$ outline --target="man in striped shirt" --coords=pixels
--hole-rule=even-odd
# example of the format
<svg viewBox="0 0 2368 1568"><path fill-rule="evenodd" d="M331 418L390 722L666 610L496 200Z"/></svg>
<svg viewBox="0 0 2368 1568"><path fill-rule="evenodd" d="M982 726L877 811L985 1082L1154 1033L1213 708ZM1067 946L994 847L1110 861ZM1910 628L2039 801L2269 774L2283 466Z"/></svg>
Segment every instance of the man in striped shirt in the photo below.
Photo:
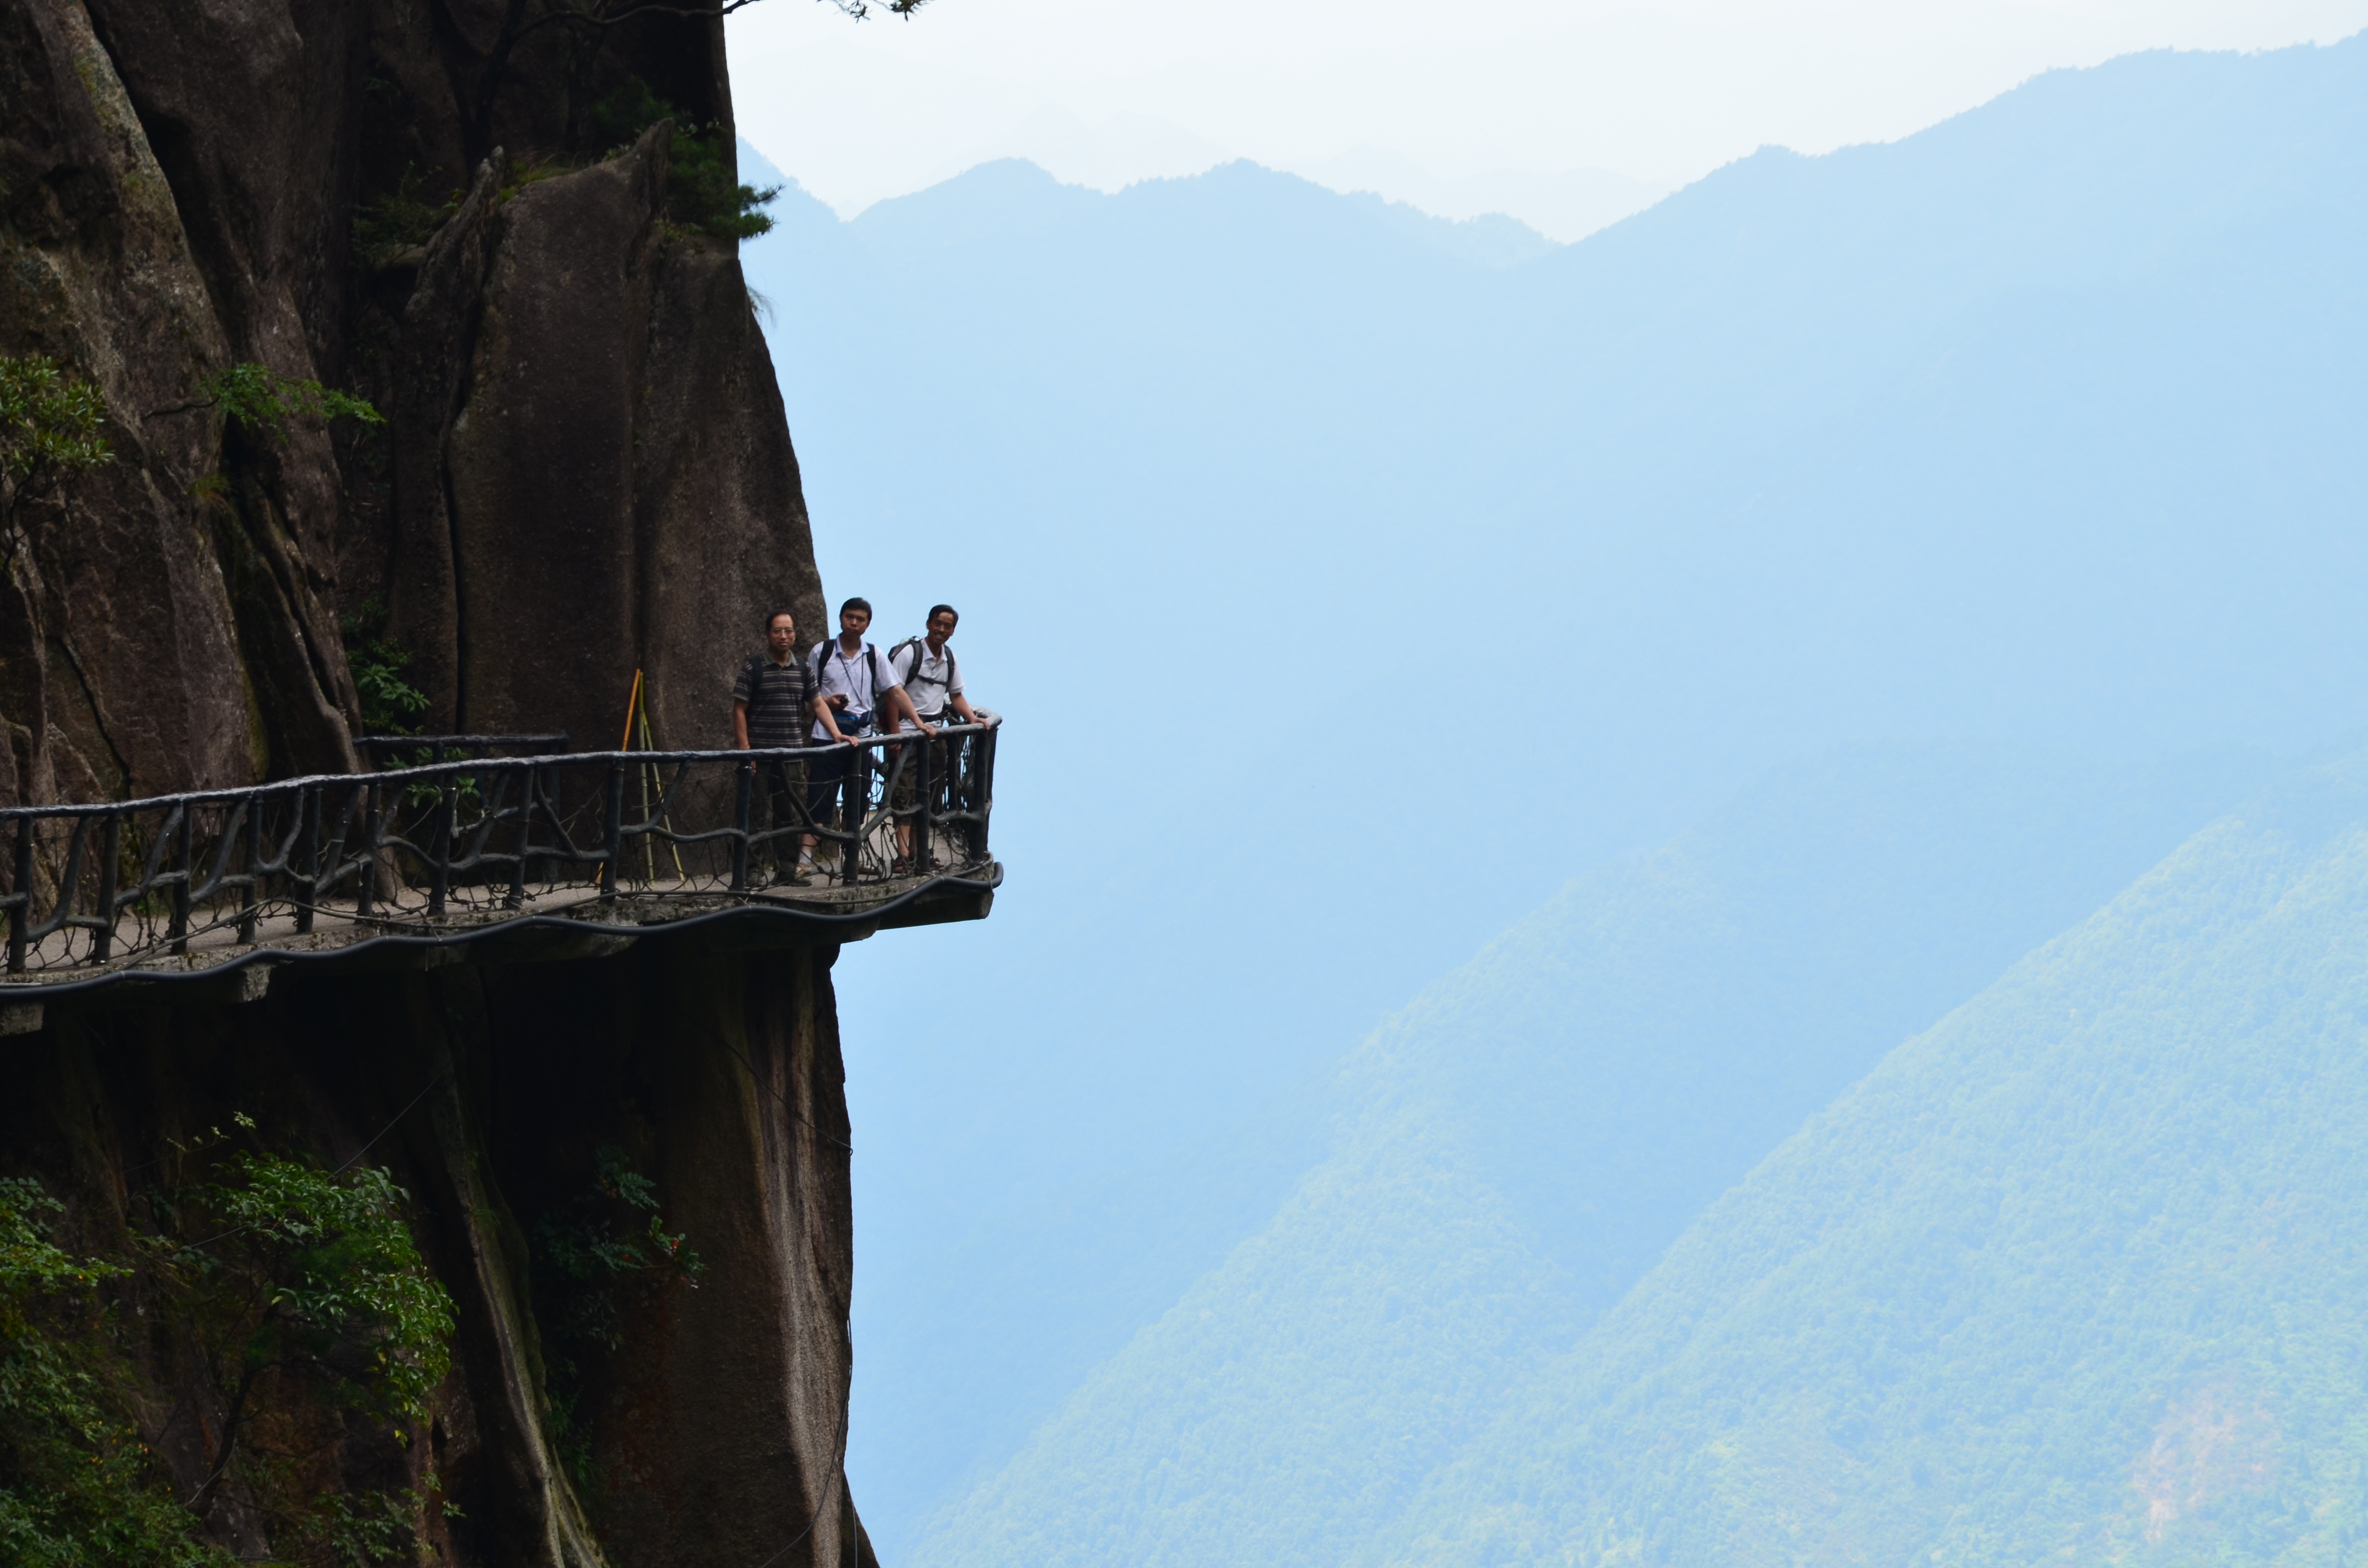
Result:
<svg viewBox="0 0 2368 1568"><path fill-rule="evenodd" d="M787 610L775 610L767 620L767 650L743 663L733 689L734 733L739 749L796 748L806 744L807 725L814 721L816 705L814 679L798 655L794 617ZM806 812L807 767L802 760L771 759L762 767L763 794L770 824L764 857L775 869L769 879L804 886L810 879L811 835L786 842L781 835L810 825Z"/></svg>

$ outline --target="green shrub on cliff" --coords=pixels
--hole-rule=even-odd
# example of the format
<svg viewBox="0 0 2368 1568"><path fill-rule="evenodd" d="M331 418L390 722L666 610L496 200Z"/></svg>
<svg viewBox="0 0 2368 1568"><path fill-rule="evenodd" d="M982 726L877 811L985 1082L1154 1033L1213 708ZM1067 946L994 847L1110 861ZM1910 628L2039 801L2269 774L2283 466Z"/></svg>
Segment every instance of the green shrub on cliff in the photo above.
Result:
<svg viewBox="0 0 2368 1568"><path fill-rule="evenodd" d="M297 1159L245 1152L227 1160L217 1179L181 1189L156 1206L165 1232L149 1242L222 1403L213 1471L190 1506L199 1513L238 1460L251 1421L270 1394L283 1403L312 1395L397 1430L427 1416L428 1397L448 1371L453 1305L417 1252L402 1214L406 1195L381 1168L324 1173Z"/></svg>
<svg viewBox="0 0 2368 1568"><path fill-rule="evenodd" d="M770 232L774 220L760 210L779 197L780 187L760 188L737 182L727 167L724 155L725 133L719 126L698 124L652 92L647 83L636 76L592 107L592 122L600 141L613 146L628 145L662 119L675 121L670 151L666 200L668 217L678 226L718 239L746 240Z"/></svg>
<svg viewBox="0 0 2368 1568"><path fill-rule="evenodd" d="M593 1182L575 1199L540 1219L533 1230L534 1303L541 1331L554 1443L582 1487L594 1486L588 1424L579 1408L592 1368L624 1346L632 1294L675 1284L694 1288L706 1267L685 1235L666 1231L655 1182L635 1171L625 1150L610 1144L597 1151Z"/></svg>
<svg viewBox="0 0 2368 1568"><path fill-rule="evenodd" d="M283 438L290 419L318 425L347 417L367 425L383 424L383 416L370 402L312 381L284 377L258 363L238 362L208 376L199 382L188 408L217 407L232 423L250 431L268 432L275 438Z"/></svg>
<svg viewBox="0 0 2368 1568"><path fill-rule="evenodd" d="M0 526L12 551L17 541L21 508L48 495L67 476L113 460L110 444L98 433L106 416L105 400L97 387L85 381L67 381L56 362L41 354L19 357L0 356Z"/></svg>
<svg viewBox="0 0 2368 1568"><path fill-rule="evenodd" d="M389 615L385 601L374 595L338 618L346 645L347 664L360 704L363 732L372 735L390 736L417 733L416 718L431 705L428 696L402 677L413 656L387 634Z"/></svg>
<svg viewBox="0 0 2368 1568"><path fill-rule="evenodd" d="M214 1568L233 1560L193 1536L197 1520L165 1491L151 1455L108 1397L100 1372L107 1366L106 1313L95 1298L95 1287L127 1271L105 1260L71 1255L50 1241L49 1226L62 1207L28 1179L0 1179L0 1562L34 1568Z"/></svg>

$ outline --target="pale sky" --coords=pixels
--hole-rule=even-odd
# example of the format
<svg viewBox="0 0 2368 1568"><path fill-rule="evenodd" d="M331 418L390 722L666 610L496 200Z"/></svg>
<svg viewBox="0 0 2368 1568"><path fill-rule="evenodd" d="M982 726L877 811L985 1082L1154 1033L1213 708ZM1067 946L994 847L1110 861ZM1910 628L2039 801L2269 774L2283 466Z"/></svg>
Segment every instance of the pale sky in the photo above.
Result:
<svg viewBox="0 0 2368 1568"><path fill-rule="evenodd" d="M825 0L762 0L726 23L740 133L844 216L1000 156L1029 156L1065 180L1108 189L1244 156L1343 188L1371 188L1451 217L1504 210L1566 240L1767 143L1810 153L1905 135L1987 100L2040 72L2152 48L2254 50L2335 40L2368 25L2368 0L1505 0L1488 6L1352 0L933 0L913 17L851 21Z"/></svg>

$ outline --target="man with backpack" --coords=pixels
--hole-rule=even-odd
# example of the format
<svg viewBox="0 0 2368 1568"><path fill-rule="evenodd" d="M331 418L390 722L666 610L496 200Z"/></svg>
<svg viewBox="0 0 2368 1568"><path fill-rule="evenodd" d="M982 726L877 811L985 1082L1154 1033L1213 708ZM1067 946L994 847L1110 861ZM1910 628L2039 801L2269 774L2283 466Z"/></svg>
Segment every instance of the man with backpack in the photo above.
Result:
<svg viewBox="0 0 2368 1568"><path fill-rule="evenodd" d="M733 690L734 737L739 749L791 748L803 746L817 707L813 677L796 654L795 618L787 610L776 610L767 618L767 651L748 657L736 675ZM776 757L763 765L763 795L772 835L765 858L774 867L769 880L805 885L813 837L805 835L785 855L781 833L808 825L806 764Z"/></svg>
<svg viewBox="0 0 2368 1568"><path fill-rule="evenodd" d="M962 723L977 724L987 722L966 699L957 661L949 645L958 623L958 613L950 606L939 603L928 612L925 636L905 639L889 651L889 664L922 723L950 723L949 711ZM930 751L930 812L941 811L950 792L959 742L947 736L919 742ZM908 745L893 801L898 811L917 818L920 802L919 758ZM915 863L913 821L897 824L900 859L912 873L925 875L932 867Z"/></svg>
<svg viewBox="0 0 2368 1568"><path fill-rule="evenodd" d="M806 665L815 691L812 741L837 745L875 734L882 718L893 730L900 721L910 721L927 735L934 735L934 728L922 721L882 653L862 639L873 615L867 600L853 597L840 607L840 637L815 645ZM837 818L842 800L846 830L860 834L870 800L871 749L859 747L816 759L810 770L808 807L817 824ZM847 844L844 876L851 881L860 846L860 838Z"/></svg>

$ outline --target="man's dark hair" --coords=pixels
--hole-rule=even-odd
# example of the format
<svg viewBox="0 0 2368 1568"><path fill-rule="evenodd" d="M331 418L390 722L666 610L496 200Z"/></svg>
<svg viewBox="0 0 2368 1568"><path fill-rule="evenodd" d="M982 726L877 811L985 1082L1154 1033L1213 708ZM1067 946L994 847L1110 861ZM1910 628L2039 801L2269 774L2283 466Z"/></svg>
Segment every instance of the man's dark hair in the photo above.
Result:
<svg viewBox="0 0 2368 1568"><path fill-rule="evenodd" d="M773 609L768 613L764 624L768 631L773 621L785 616L791 619L794 627L796 618L792 610L785 608Z"/></svg>
<svg viewBox="0 0 2368 1568"><path fill-rule="evenodd" d="M942 614L953 617L958 623L960 618L958 611L949 605L938 604L931 608L925 618L925 625L934 620L939 615Z"/></svg>
<svg viewBox="0 0 2368 1568"><path fill-rule="evenodd" d="M850 610L860 610L868 616L872 614L872 608L868 600L859 597L849 598L843 602L839 608L839 614L843 616Z"/></svg>

